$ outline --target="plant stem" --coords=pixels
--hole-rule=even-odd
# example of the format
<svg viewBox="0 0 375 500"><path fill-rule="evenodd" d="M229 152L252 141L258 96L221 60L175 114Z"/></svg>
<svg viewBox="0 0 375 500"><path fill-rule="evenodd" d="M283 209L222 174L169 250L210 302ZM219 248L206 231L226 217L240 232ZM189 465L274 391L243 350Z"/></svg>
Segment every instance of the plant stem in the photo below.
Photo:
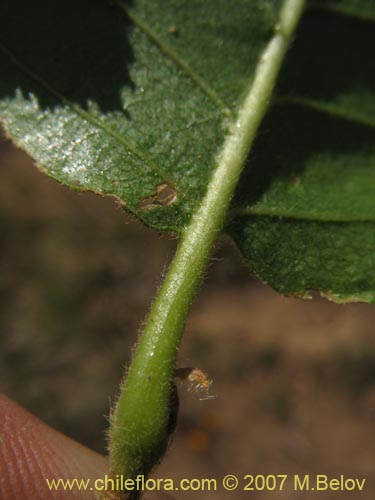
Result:
<svg viewBox="0 0 375 500"><path fill-rule="evenodd" d="M260 58L252 84L217 158L217 167L209 184L205 198L184 231L173 261L154 303L125 380L111 421L110 438L110 460L112 473L133 477L139 474L147 474L164 452L168 442L168 424L170 417L170 398L176 355L183 331L187 314L200 282L216 241L223 227L230 202L244 164L262 119L266 112L282 62L305 4L305 0L285 0L275 32Z"/></svg>

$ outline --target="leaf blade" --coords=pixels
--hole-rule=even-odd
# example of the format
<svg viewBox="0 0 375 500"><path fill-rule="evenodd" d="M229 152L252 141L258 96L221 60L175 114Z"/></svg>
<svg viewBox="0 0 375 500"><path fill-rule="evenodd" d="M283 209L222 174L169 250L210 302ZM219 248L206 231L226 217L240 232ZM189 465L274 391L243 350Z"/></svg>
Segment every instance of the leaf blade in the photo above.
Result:
<svg viewBox="0 0 375 500"><path fill-rule="evenodd" d="M132 27L119 11L102 3L78 1L77 17L68 35L85 49L73 57L73 69L81 69L84 78L72 76L69 61L51 62L55 51L64 60L64 32L52 7L44 0L38 3L40 11L48 10L53 28L50 53L43 45L43 32L39 38L26 25L23 46L15 36L17 25L10 24L1 41L14 52L16 64L3 54L0 63L7 78L0 83L0 114L7 132L45 168L51 176L75 189L87 189L116 196L127 209L155 229L182 232L201 202L217 165L218 156L229 133L231 120L223 112L228 106L234 114L241 109L244 94L260 62L259 58L276 22L280 1L241 0L229 14L226 1L203 4L197 0L160 3L137 0L129 11L137 21ZM286 293L302 293L302 289L315 288L350 297L361 291L353 273L348 273L348 286L341 285L336 272L331 274L331 287L321 276L321 284L314 281L309 257L293 288L282 272L276 280L263 270L268 267L259 251L256 262L246 239L239 241L238 234L248 235L247 226L266 233L264 221L254 225L254 217L282 217L286 232L290 231L288 221L294 218L305 224L306 234L310 234L313 223L320 221L322 234L328 222L360 224L374 220L374 156L372 142L375 102L371 89L371 75L375 68L369 49L373 35L369 25L374 13L372 3L362 4L360 20L339 13L331 6L340 4L340 11L356 14L353 1L342 2L331 2L307 14L282 72L273 106L261 129L233 204L232 216L236 218L234 236L253 269L275 288ZM113 54L108 89L100 89L104 75L95 75L84 57L92 62L91 52L104 52ZM290 254L282 253L285 270L296 265L291 246ZM9 16L18 22L17 9L3 2ZM373 276L373 262L365 258L367 276ZM366 225L370 240L363 246L371 253L372 228ZM342 247L351 248L349 232L346 241L340 236ZM31 9L28 16L35 24L38 12ZM357 262L358 272L363 273L353 249L353 262ZM85 24L84 17L88 10L90 14L90 23ZM62 16L70 17L68 2ZM337 247L330 241L333 260ZM105 18L108 25L106 30L99 18ZM31 49L24 51L29 36ZM350 44L354 37L358 41L351 50ZM160 195L165 186L169 196ZM315 242L316 251L325 253ZM318 33L311 47L311 36ZM57 70L68 75L60 78Z"/></svg>

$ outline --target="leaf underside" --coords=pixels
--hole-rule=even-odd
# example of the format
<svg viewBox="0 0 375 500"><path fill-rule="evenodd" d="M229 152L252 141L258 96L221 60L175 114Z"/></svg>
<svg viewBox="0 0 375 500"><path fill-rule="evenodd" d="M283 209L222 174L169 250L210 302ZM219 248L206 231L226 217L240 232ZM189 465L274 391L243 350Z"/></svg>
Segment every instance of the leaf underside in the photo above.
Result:
<svg viewBox="0 0 375 500"><path fill-rule="evenodd" d="M282 0L238 0L232 9L226 0L207 1L193 0L158 1L140 0L121 5L100 0L68 0L59 4L45 0L34 2L2 0L0 7L0 116L6 133L35 159L47 174L72 188L116 196L126 209L154 229L181 233L202 200L228 130L249 87L262 52L273 32ZM248 159L229 213L227 231L233 236L250 267L260 278L282 293L303 296L312 288L336 301L359 300L375 302L375 98L373 90L375 73L374 42L375 1L371 0L324 0L309 3L280 75L275 94Z"/></svg>

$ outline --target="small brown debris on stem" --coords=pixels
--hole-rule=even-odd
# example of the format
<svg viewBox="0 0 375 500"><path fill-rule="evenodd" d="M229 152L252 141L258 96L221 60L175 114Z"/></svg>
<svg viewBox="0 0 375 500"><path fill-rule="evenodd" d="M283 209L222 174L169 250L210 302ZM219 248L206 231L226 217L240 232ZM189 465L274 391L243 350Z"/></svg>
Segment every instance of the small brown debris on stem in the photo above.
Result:
<svg viewBox="0 0 375 500"><path fill-rule="evenodd" d="M211 399L215 396L208 394L213 381L209 379L207 374L198 368L188 367L184 368L177 368L174 373L175 377L188 384L188 391L196 393L204 394L204 396L199 398L200 400Z"/></svg>

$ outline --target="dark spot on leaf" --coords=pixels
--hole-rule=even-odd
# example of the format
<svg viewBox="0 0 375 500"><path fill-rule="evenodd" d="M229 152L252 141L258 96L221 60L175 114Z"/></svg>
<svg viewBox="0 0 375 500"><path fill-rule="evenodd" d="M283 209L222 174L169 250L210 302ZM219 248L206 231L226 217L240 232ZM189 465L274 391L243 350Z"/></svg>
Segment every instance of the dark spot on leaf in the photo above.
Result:
<svg viewBox="0 0 375 500"><path fill-rule="evenodd" d="M138 207L142 210L151 210L158 207L163 206L169 206L173 204L177 199L177 191L173 187L166 183L163 183L156 186L156 191L154 195L148 196L141 200Z"/></svg>
<svg viewBox="0 0 375 500"><path fill-rule="evenodd" d="M156 189L157 197L157 202L162 205L171 205L176 201L177 197L177 192L174 188L169 185L165 183L158 185Z"/></svg>
<svg viewBox="0 0 375 500"><path fill-rule="evenodd" d="M155 208L154 198L156 197L152 196L148 196L140 201L139 206L140 209L143 210L149 210Z"/></svg>
<svg viewBox="0 0 375 500"><path fill-rule="evenodd" d="M290 179L290 181L292 185L292 186L297 187L298 187L300 183L300 179L297 176L293 175L292 175Z"/></svg>
<svg viewBox="0 0 375 500"><path fill-rule="evenodd" d="M178 35L178 31L176 27L176 26L173 25L168 28L168 34L171 35L176 36Z"/></svg>

